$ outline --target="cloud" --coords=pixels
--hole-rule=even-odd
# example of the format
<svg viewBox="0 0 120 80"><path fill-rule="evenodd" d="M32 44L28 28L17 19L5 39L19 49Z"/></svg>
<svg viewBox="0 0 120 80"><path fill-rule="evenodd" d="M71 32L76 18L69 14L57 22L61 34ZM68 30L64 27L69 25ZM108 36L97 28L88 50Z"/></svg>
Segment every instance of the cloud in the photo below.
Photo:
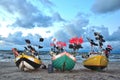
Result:
<svg viewBox="0 0 120 80"><path fill-rule="evenodd" d="M93 26L93 29L96 31L100 32L103 36L106 41L120 41L120 34L119 36L120 32L120 27L117 27L119 28L110 35L108 28L103 25L101 26Z"/></svg>
<svg viewBox="0 0 120 80"><path fill-rule="evenodd" d="M3 39L6 43L10 43L14 45L17 45L15 44L20 45L25 45L25 39L29 39L30 40L32 44L38 44L39 40L39 39L41 36L37 34L34 35L30 34L26 35L28 36L23 36L23 33L19 31L17 32L16 32L13 34L9 34L8 37Z"/></svg>
<svg viewBox="0 0 120 80"><path fill-rule="evenodd" d="M88 23L89 25L89 20L87 16L85 15L87 14L79 13L78 13L75 18L76 19L71 20L70 22L66 22L63 26L60 27L62 27L59 31L55 32L53 37L57 39L58 40L66 42L68 42L70 38L75 37L75 36L80 37L84 35L85 29L83 28L87 27Z"/></svg>
<svg viewBox="0 0 120 80"><path fill-rule="evenodd" d="M19 12L20 16L21 17L17 17L17 19L14 25L23 27L30 28L34 27L36 25L46 27L50 26L55 21L59 23L61 21L65 21L64 24L65 25L60 26L59 24L59 27L62 27L57 31L56 31L52 37L46 38L45 37L45 41L43 43L39 43L38 39L42 36L38 34L33 35L31 34L26 35L28 36L23 36L23 33L21 32L20 31L13 34L9 34L8 38L4 38L0 36L0 40L6 42L3 44L6 44L6 48L13 48L11 47L23 48L25 45L25 39L30 39L33 45L34 44L41 44L45 47L43 49L47 48L48 50L50 47L50 43L52 38L56 38L61 41L68 42L71 37L78 36L78 37L83 36L84 41L85 41L83 46L85 50L86 49L90 46L85 42L88 42L86 38L87 37L89 37L94 38L92 30L94 29L96 31L100 32L104 37L107 42L106 44L110 44L114 46L114 48L118 48L115 45L120 45L119 42L115 42L116 40L120 40L120 35L119 37L120 32L120 28L114 32L113 33L111 36L109 33L108 28L103 25L101 26L88 26L89 24L89 16L83 13L78 13L74 19L70 21L66 21L62 18L61 17L59 13L55 12L51 17L49 16L43 15L42 12L29 3L25 1L23 1L21 5L18 4L18 5L14 6L14 4L10 4L9 5L14 7L9 8L6 7L8 4L2 5L8 12L13 13ZM18 7L17 6L22 6L23 8L23 9L18 9ZM53 33L49 30L47 30L46 33ZM29 4L30 5L26 7L25 7L24 2L25 4ZM0 2L1 5L1 2L8 1L6 0L2 1L2 0ZM30 9L27 7L32 6ZM26 8L24 11L24 8L24 7ZM39 21L41 22L43 23L39 23ZM22 0L18 1L21 2L21 1ZM13 1L14 3L14 0ZM27 14L24 14L25 13ZM114 41L114 44L113 43Z"/></svg>
<svg viewBox="0 0 120 80"><path fill-rule="evenodd" d="M95 2L92 7L91 10L95 13L101 13L99 14L103 13L106 13L115 11L120 10L120 0L95 0Z"/></svg>
<svg viewBox="0 0 120 80"><path fill-rule="evenodd" d="M1 0L0 3L0 8L5 10L7 12L13 15L15 15L15 20L16 18L15 22L10 26L18 27L31 28L32 28L36 26L41 27L46 27L51 26L54 22L59 21L63 21L63 20L60 15L59 13L55 13L54 17L53 14L51 17L49 14L49 16L45 13L44 12L43 10L42 12L42 8L37 8L41 6L36 5L38 6L32 4L32 2L25 0L11 0L13 1L5 0ZM44 6L48 6L49 4L49 7L53 5L52 4L49 0L40 0L40 1ZM50 14L52 14L51 12Z"/></svg>
<svg viewBox="0 0 120 80"><path fill-rule="evenodd" d="M47 0L39 0L42 4L48 7L50 7L54 5L51 1Z"/></svg>
<svg viewBox="0 0 120 80"><path fill-rule="evenodd" d="M118 27L118 29L114 32L112 34L109 39L111 40L109 41L120 41L120 27Z"/></svg>
<svg viewBox="0 0 120 80"><path fill-rule="evenodd" d="M24 40L22 36L22 32L16 32L13 34L9 34L7 38L4 38L4 40L6 43L10 43L16 45L16 44L19 45L24 45L25 41L24 43Z"/></svg>
<svg viewBox="0 0 120 80"><path fill-rule="evenodd" d="M94 35L94 32L99 32L102 36L103 34L104 39L108 40L110 38L110 34L108 28L103 25L101 26L90 26L90 28L88 28L89 32L88 34L89 36L93 36L94 37L93 33Z"/></svg>
<svg viewBox="0 0 120 80"><path fill-rule="evenodd" d="M70 37L67 32L64 31L66 30L60 30L56 32L53 36L53 38L55 38L59 41L68 42L68 41Z"/></svg>
<svg viewBox="0 0 120 80"><path fill-rule="evenodd" d="M54 12L52 19L54 20L52 21L57 21L57 22L61 21L65 21L60 15L60 14L56 12L55 14Z"/></svg>
<svg viewBox="0 0 120 80"><path fill-rule="evenodd" d="M42 35L36 34L35 35L29 34L25 36L23 36L23 33L19 31L20 32L16 32L13 34L8 34L10 35L6 38L1 37L0 39L0 43L2 43L0 45L4 45L1 49L11 49L15 47L19 49L20 50L24 50L25 45L26 47L25 39L29 39L31 43L31 45L37 49L39 48L35 45L40 45L44 47L43 50L47 48L51 48L50 47L51 36L50 38L44 38L44 41L43 42L39 42L39 39L43 37L40 36Z"/></svg>
<svg viewBox="0 0 120 80"><path fill-rule="evenodd" d="M19 46L23 44L22 38L21 37L22 33L20 32L16 32L16 33L12 35L13 34L9 34L9 37L1 37L0 42L0 46L2 46L0 49L6 50L4 49L10 50L14 47L18 48Z"/></svg>
<svg viewBox="0 0 120 80"><path fill-rule="evenodd" d="M0 41L2 37L1 36L0 34Z"/></svg>
<svg viewBox="0 0 120 80"><path fill-rule="evenodd" d="M36 26L37 26L41 27L39 26L46 27L51 26L53 22L51 18L52 17L41 15L43 14L39 14L35 16L30 15L32 16L26 15L26 18L24 15L24 18L17 18L16 21L12 26L18 26L26 28L32 28Z"/></svg>
<svg viewBox="0 0 120 80"><path fill-rule="evenodd" d="M89 25L89 20L85 14L80 13L78 14L77 15L74 20L73 20L69 23L66 25L65 25L64 29L65 27L65 32L71 37L75 36L79 36L79 37L83 35L85 29L83 28L87 27L88 23Z"/></svg>
<svg viewBox="0 0 120 80"><path fill-rule="evenodd" d="M108 32L108 28L103 25L101 26L91 26L86 30L87 34L86 33L87 37L88 37L95 40L93 33L93 29L95 32L99 32L102 34L100 35L104 35L103 36L106 41L107 42L105 42L103 47L105 47L109 44L112 45L113 49L113 52L119 51L120 48L117 46L120 46L120 34L119 36L120 32L120 27L114 32L110 35L109 30ZM86 49L88 49L88 47L91 47L87 45L82 46ZM84 41L85 39L88 43L87 39L84 38ZM84 43L86 44L86 42Z"/></svg>

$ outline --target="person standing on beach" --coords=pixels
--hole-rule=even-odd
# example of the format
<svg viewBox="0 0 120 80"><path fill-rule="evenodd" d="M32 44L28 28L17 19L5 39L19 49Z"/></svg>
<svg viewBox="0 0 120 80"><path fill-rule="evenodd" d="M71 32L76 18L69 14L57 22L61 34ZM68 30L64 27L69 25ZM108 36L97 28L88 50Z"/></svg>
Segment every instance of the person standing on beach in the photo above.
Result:
<svg viewBox="0 0 120 80"><path fill-rule="evenodd" d="M18 51L16 48L12 48L12 52L14 53L15 57L16 57L21 54L18 53Z"/></svg>

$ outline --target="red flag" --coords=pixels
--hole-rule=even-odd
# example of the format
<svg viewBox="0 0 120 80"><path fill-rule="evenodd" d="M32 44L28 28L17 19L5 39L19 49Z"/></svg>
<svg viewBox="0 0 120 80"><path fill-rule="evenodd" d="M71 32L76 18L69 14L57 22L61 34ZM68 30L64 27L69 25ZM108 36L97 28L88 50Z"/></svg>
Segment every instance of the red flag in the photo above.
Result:
<svg viewBox="0 0 120 80"><path fill-rule="evenodd" d="M83 42L83 38L82 37L78 38L79 37L74 37L72 38L68 41L72 44L82 44Z"/></svg>
<svg viewBox="0 0 120 80"><path fill-rule="evenodd" d="M107 45L107 49L108 48L112 50L112 46L111 45Z"/></svg>
<svg viewBox="0 0 120 80"><path fill-rule="evenodd" d="M70 39L69 42L70 43L74 43L74 39Z"/></svg>
<svg viewBox="0 0 120 80"><path fill-rule="evenodd" d="M61 47L61 48L66 46L66 43L64 42L59 41L55 43L57 44L56 45L59 47Z"/></svg>
<svg viewBox="0 0 120 80"><path fill-rule="evenodd" d="M50 43L50 46L55 46L55 44L54 43Z"/></svg>
<svg viewBox="0 0 120 80"><path fill-rule="evenodd" d="M81 36L79 39L80 44L84 43L83 42L83 38Z"/></svg>

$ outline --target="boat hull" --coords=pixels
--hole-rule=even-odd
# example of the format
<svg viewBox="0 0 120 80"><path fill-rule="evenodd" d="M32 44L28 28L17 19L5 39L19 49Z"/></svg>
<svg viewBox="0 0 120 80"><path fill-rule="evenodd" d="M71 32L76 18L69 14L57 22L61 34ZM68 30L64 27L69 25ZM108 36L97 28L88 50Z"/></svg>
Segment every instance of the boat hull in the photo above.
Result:
<svg viewBox="0 0 120 80"><path fill-rule="evenodd" d="M66 52L62 52L64 53L61 53L55 56L53 56L52 60L52 64L55 69L63 71L69 71L73 69L75 65L76 61L76 58L72 55Z"/></svg>
<svg viewBox="0 0 120 80"><path fill-rule="evenodd" d="M100 55L96 55L91 57L90 57L83 61L83 65L87 68L93 70L101 70L107 67L108 63L108 58L107 60L106 56Z"/></svg>
<svg viewBox="0 0 120 80"><path fill-rule="evenodd" d="M24 71L31 70L33 70L39 68L42 62L40 62L42 61L32 56L27 55L23 54L20 55L15 58L15 60L16 66L20 69Z"/></svg>

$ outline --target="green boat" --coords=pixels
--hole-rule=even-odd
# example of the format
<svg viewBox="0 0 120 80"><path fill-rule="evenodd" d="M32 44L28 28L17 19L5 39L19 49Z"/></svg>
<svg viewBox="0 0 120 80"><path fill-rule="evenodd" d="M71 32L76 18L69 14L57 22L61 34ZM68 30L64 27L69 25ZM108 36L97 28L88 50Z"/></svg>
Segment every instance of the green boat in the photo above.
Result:
<svg viewBox="0 0 120 80"><path fill-rule="evenodd" d="M66 48L66 43L61 41L57 41L57 43L54 38L53 43L49 44L52 46L50 53L50 54L52 57L52 64L53 68L54 68L61 71L69 71L73 69L75 65L76 61L76 56L75 58L76 54L76 51L80 48L82 48L81 44L83 41L81 37L79 38L77 37L70 39L69 43L70 41L69 48L73 50L71 53L66 52L64 48L65 46Z"/></svg>
<svg viewBox="0 0 120 80"><path fill-rule="evenodd" d="M67 52L62 52L64 53L61 53L57 55L52 57L52 64L55 69L63 71L69 71L73 69L75 65L76 61L76 58L74 56Z"/></svg>

